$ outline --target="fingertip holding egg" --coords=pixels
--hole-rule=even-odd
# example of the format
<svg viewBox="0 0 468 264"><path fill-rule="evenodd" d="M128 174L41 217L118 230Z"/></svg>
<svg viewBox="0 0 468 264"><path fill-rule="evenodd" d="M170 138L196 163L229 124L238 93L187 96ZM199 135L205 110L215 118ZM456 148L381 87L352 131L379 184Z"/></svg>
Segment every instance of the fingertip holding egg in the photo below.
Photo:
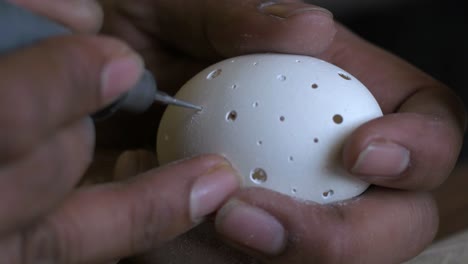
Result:
<svg viewBox="0 0 468 264"><path fill-rule="evenodd" d="M278 192L302 199L324 204L348 199L359 195L367 189L369 184L351 175L343 166L341 160L341 150L345 140L357 127L370 120L382 116L382 112L376 100L365 86L349 73L327 62L307 56L276 54L252 54L229 59L215 64L202 71L186 83L179 91L176 97L204 107L195 113L181 108L169 106L163 116L158 130L157 152L160 165L191 156L209 153L217 153L225 156L244 178L244 185L268 188Z"/></svg>

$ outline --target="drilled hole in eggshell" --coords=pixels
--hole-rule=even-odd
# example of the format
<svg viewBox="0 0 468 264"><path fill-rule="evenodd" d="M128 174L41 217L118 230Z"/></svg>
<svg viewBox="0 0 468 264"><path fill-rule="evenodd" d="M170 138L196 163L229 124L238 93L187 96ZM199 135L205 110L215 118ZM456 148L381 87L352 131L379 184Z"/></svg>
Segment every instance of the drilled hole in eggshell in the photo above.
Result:
<svg viewBox="0 0 468 264"><path fill-rule="evenodd" d="M213 71L208 74L207 77L208 80L212 80L216 78L221 75L222 71L222 69L217 69Z"/></svg>
<svg viewBox="0 0 468 264"><path fill-rule="evenodd" d="M346 80L351 80L351 77L343 73L339 73L338 75L342 78Z"/></svg>
<svg viewBox="0 0 468 264"><path fill-rule="evenodd" d="M277 78L277 80L282 81L286 81L287 77L284 75L278 75Z"/></svg>
<svg viewBox="0 0 468 264"><path fill-rule="evenodd" d="M342 124L344 120L343 118L344 117L338 114L337 114L333 116L333 122L336 124Z"/></svg>
<svg viewBox="0 0 468 264"><path fill-rule="evenodd" d="M333 190L330 190L326 191L322 193L322 197L325 199L329 199L330 198L334 195L334 191Z"/></svg>
<svg viewBox="0 0 468 264"><path fill-rule="evenodd" d="M231 111L227 114L226 118L228 122L229 121L234 122L238 117L238 115L236 111Z"/></svg>
<svg viewBox="0 0 468 264"><path fill-rule="evenodd" d="M258 62L254 62L253 65L256 66L258 65Z"/></svg>
<svg viewBox="0 0 468 264"><path fill-rule="evenodd" d="M255 168L257 169L252 170L250 175L251 179L254 183L261 184L266 182L268 178L267 174L264 169L259 168Z"/></svg>
<svg viewBox="0 0 468 264"><path fill-rule="evenodd" d="M359 100L364 95L370 94L352 75L331 65L326 65L311 58L299 57L288 57L284 59L260 55L242 57L231 63L233 59L214 65L203 71L182 87L179 94L180 98L204 106L203 112L183 111L178 108L169 108L160 126L161 135L157 146L158 156L162 164L204 153L218 153L227 157L234 162L236 167L244 176L244 186L249 187L265 187L281 193L323 204L356 195L367 187L366 183L345 174L341 182L343 169L328 169L328 166L341 165L336 163L334 150L340 149L345 135L361 121L360 111L365 118L375 116L379 109L377 104L372 101ZM283 103L290 97L295 103L287 104ZM346 81L339 73L352 79ZM323 195L328 190L333 190L334 194L330 193ZM170 138L167 142L164 136L167 134ZM284 146L284 138L289 143ZM309 102L316 99L317 103Z"/></svg>

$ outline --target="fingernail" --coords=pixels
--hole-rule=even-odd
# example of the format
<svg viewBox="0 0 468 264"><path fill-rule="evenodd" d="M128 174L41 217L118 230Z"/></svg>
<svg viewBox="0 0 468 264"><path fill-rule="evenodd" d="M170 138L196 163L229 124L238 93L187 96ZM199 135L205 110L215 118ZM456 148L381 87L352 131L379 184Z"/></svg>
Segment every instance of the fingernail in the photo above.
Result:
<svg viewBox="0 0 468 264"><path fill-rule="evenodd" d="M282 252L286 244L286 233L282 225L275 218L265 211L261 209L253 207L242 202L234 200L230 202L221 209L216 218L216 230L225 237L245 247L256 250L269 255L275 255Z"/></svg>
<svg viewBox="0 0 468 264"><path fill-rule="evenodd" d="M309 13L314 12L332 17L334 16L329 10L316 6L303 3L284 3L266 2L268 3L263 3L259 6L259 10L264 13L276 17L285 19L294 16L299 15L305 13Z"/></svg>
<svg viewBox="0 0 468 264"><path fill-rule="evenodd" d="M408 168L410 161L410 151L401 145L388 141L374 141L369 144L359 155L355 164L351 171L356 174L372 176L397 176L404 172Z"/></svg>
<svg viewBox="0 0 468 264"><path fill-rule="evenodd" d="M240 185L240 177L234 169L227 163L218 165L196 180L191 190L190 198L191 218L193 222L198 223L206 216L216 211L228 197L238 189Z"/></svg>
<svg viewBox="0 0 468 264"><path fill-rule="evenodd" d="M106 103L115 100L120 95L129 90L139 81L143 72L144 66L143 61L141 57L133 53L129 53L125 55L115 59L108 63L104 68L101 74L101 86L103 99Z"/></svg>

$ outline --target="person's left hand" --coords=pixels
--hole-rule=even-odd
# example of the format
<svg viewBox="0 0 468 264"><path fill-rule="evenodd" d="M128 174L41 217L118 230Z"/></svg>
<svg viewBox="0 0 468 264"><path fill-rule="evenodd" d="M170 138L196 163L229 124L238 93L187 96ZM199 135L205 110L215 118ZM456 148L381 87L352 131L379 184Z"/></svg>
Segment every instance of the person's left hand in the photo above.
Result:
<svg viewBox="0 0 468 264"><path fill-rule="evenodd" d="M260 189L247 189L242 191L219 212L216 219L216 230L239 248L269 263L401 263L417 255L435 238L439 218L436 206L429 192L446 180L456 163L462 144L463 134L466 127L466 116L462 103L449 88L401 59L369 43L337 23L338 30L332 45L318 57L342 67L363 82L376 98L385 115L360 126L347 140L342 151L343 164L348 171L363 180L372 184L371 188L359 197L346 201L325 205L301 202L286 196Z"/></svg>
<svg viewBox="0 0 468 264"><path fill-rule="evenodd" d="M460 148L465 122L464 112L458 99L445 86L398 58L366 42L338 24L336 38L331 41L336 32L330 13L296 1L287 1L275 4L257 0L235 1L108 1L106 6L110 13L106 25L107 31L128 41L143 54L163 87L173 90L197 71L216 60L252 52L275 52L301 54L320 57L345 69L363 82L377 99L385 115L362 126L349 138L343 152L343 162L348 170L375 186L361 196L346 202L324 205L301 202L286 196L262 189L247 189L240 192L217 215L216 230L235 247L267 263L398 263L414 256L430 243L436 233L438 220L436 206L427 191L436 187L443 182L454 166ZM156 130L149 130L153 138Z"/></svg>
<svg viewBox="0 0 468 264"><path fill-rule="evenodd" d="M159 89L174 94L182 84L202 69L224 58L243 54L267 51L292 53L317 54L327 48L334 36L335 30L331 13L324 9L302 3L270 6L260 3L265 1L199 1L174 0L152 1L138 0L134 1L102 0L105 14L103 33L124 39L136 50L141 53L148 68L154 73ZM116 145L116 143L128 148L145 145L154 146L159 117L164 108L157 104L151 110L140 116L128 116L124 114L98 125L98 140L102 146ZM307 31L301 30L307 26ZM120 129L116 130L117 125Z"/></svg>

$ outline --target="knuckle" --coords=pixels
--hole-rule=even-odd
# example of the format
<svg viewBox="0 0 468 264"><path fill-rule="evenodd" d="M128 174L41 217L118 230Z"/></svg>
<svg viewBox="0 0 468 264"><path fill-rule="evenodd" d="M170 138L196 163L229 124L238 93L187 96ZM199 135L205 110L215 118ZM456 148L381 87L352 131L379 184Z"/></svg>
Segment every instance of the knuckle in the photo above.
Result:
<svg viewBox="0 0 468 264"><path fill-rule="evenodd" d="M9 90L13 90L10 95L5 95L3 91L1 96L9 97L8 100L0 100L1 107L0 122L2 128L0 140L0 160L11 160L22 154L31 148L34 143L35 137L29 136L32 129L36 129L40 125L37 120L44 120L41 116L41 112L34 108L34 104L31 104L31 100L28 100L29 96L24 96L24 91L20 91L23 89L6 89ZM0 87L4 87L1 83Z"/></svg>
<svg viewBox="0 0 468 264"><path fill-rule="evenodd" d="M313 248L304 248L297 253L300 253L295 255L302 256L302 259L297 263L308 263L312 259L314 263L340 264L345 263L360 263L355 261L354 248L353 244L348 242L342 238L335 235L331 235L322 238L321 240L316 240ZM336 230L332 231L336 233Z"/></svg>
<svg viewBox="0 0 468 264"><path fill-rule="evenodd" d="M90 108L94 109L100 105L102 100L100 91L101 79L101 73L106 64L115 57L122 56L131 50L124 42L108 37L86 36L64 36L47 40L44 44L54 57L54 66L61 74L60 78L63 85L67 88L65 97L63 103L56 103L65 110L67 106L80 102L86 109Z"/></svg>
<svg viewBox="0 0 468 264"><path fill-rule="evenodd" d="M323 211L309 219L309 225L299 224L294 226L299 227L290 238L286 253L279 263L325 263L329 264L356 263L354 259L357 250L355 242L351 241L351 238L346 219L343 211L339 205L331 204L330 206L322 207ZM321 228L311 228L311 226L316 226Z"/></svg>
<svg viewBox="0 0 468 264"><path fill-rule="evenodd" d="M142 250L148 249L163 242L167 238L165 232L170 232L170 227L171 221L176 221L170 216L174 216L174 209L165 200L161 194L156 194L156 198L154 191L148 188L148 189L139 195L131 204L129 218L130 216L130 224L129 226L131 231L130 246L131 252L139 252Z"/></svg>
<svg viewBox="0 0 468 264"><path fill-rule="evenodd" d="M437 207L436 202L434 198L431 194L427 193L421 193L417 195L416 199L408 204L409 212L408 219L413 219L413 220L419 228L412 229L415 234L410 234L412 238L420 238L415 241L422 241L422 244L426 245L433 240L437 232L439 223L439 216Z"/></svg>
<svg viewBox="0 0 468 264"><path fill-rule="evenodd" d="M317 242L316 255L317 263L338 264L346 263L351 264L365 263L364 258L367 249L363 249L360 242L353 238L352 234L353 232L348 229L348 225L331 225L328 233Z"/></svg>
<svg viewBox="0 0 468 264"><path fill-rule="evenodd" d="M69 111L77 111L82 107L71 107L78 103L84 106L95 106L100 98L99 85L101 68L104 64L106 59L100 51L93 45L89 42L92 37L84 36L61 36L52 38L46 40L37 46L42 52L38 60L47 61L47 69L42 70L48 78L44 80L42 86L46 87L48 98L40 98L48 104L42 105L43 111L60 113L68 109L67 114L72 115L81 113L74 113ZM61 99L59 100L51 100L52 94Z"/></svg>
<svg viewBox="0 0 468 264"><path fill-rule="evenodd" d="M347 221L342 205L338 204L332 204L326 208L326 213L320 221L320 226L324 227L320 233L322 237L317 244L319 248L317 251L319 263L328 263L332 264L345 263L351 263L352 258L348 255L351 252L355 252L355 249L351 248L353 244L349 240L349 236Z"/></svg>
<svg viewBox="0 0 468 264"><path fill-rule="evenodd" d="M3 170L0 171L0 176L9 180L9 184L26 192L22 194L7 192L6 196L10 195L11 199L15 199L16 202L27 206L33 201L35 206L25 211L17 208L18 215L25 217L41 213L44 208L49 208L59 200L64 198L76 185L82 177L91 163L93 154L93 130L86 125L78 124L60 133L39 146L35 149L20 158L17 162L13 162L5 165ZM8 186L0 189L7 190ZM7 205L6 201L0 204ZM24 182L28 183L25 187ZM29 177L32 175L36 177Z"/></svg>
<svg viewBox="0 0 468 264"><path fill-rule="evenodd" d="M92 162L94 146L94 130L87 124L92 121L80 121L67 128L55 137L49 148L47 160L57 169L48 174L53 176L57 186L67 191L74 187L89 167Z"/></svg>
<svg viewBox="0 0 468 264"><path fill-rule="evenodd" d="M67 247L68 243L62 239L64 237L56 225L49 221L46 221L23 230L20 234L20 254L22 257L22 264L37 263L69 263L71 259Z"/></svg>
<svg viewBox="0 0 468 264"><path fill-rule="evenodd" d="M339 235L331 235L325 239L320 249L318 255L319 263L339 264L342 263L359 263L355 261L355 256L351 253L356 252L355 243L352 243L348 240L342 238L349 236L345 234Z"/></svg>
<svg viewBox="0 0 468 264"><path fill-rule="evenodd" d="M84 173L85 171L92 162L95 142L94 126L90 118L87 118L81 121L80 121L73 125L69 128L70 134L63 139L65 146L63 147L66 151L71 163L76 164L80 166L77 170L80 174Z"/></svg>
<svg viewBox="0 0 468 264"><path fill-rule="evenodd" d="M45 46L52 51L51 54L54 54L55 63L58 69L61 69L65 83L70 87L74 87L91 84L87 83L91 78L82 78L87 76L91 76L100 72L98 68L99 64L100 56L89 42L86 37L66 36L62 37L54 38L44 42ZM84 91L82 89L76 89L77 96ZM91 63L94 61L99 63Z"/></svg>

